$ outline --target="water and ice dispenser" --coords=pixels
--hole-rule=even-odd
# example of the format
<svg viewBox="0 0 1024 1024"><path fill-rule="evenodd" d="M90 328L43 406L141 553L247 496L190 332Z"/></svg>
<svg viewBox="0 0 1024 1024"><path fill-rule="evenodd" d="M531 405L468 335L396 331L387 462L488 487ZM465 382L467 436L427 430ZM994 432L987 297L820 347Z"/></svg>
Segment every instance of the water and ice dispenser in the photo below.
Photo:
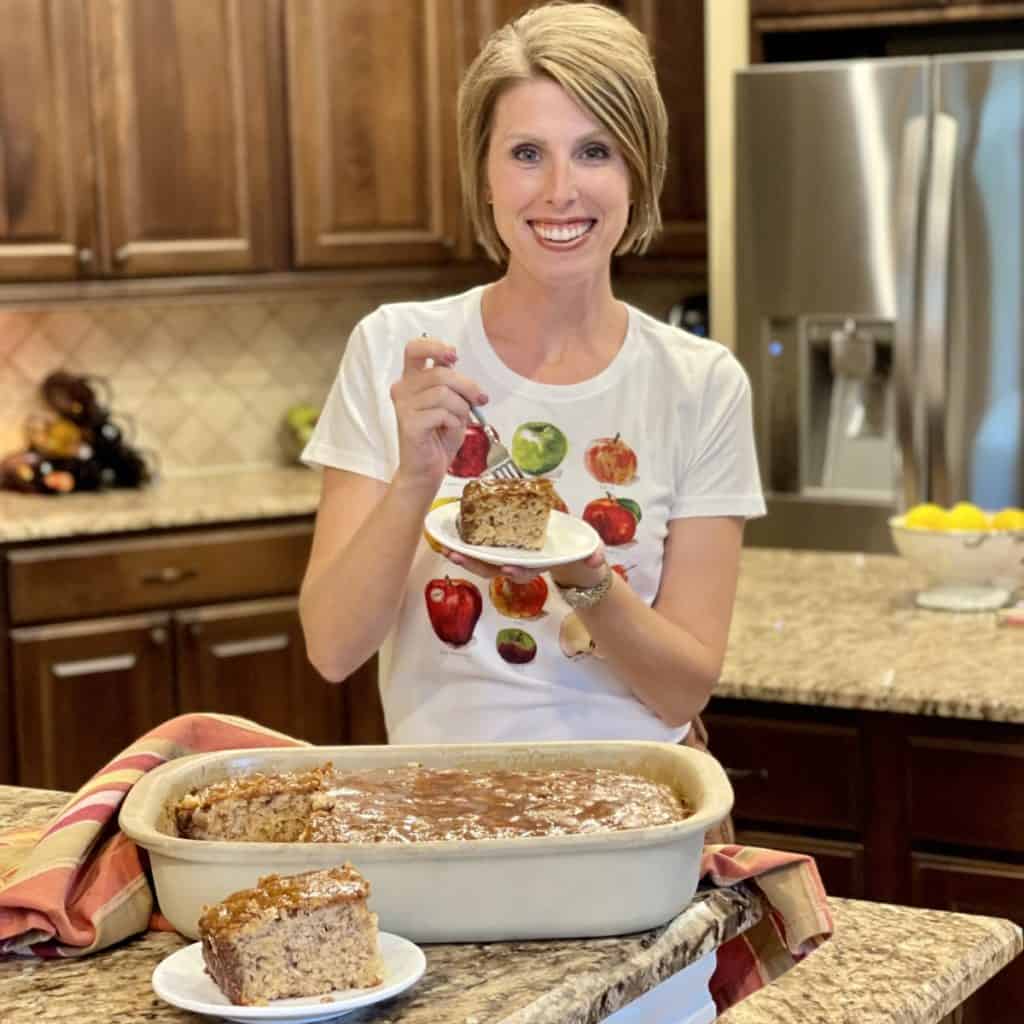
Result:
<svg viewBox="0 0 1024 1024"><path fill-rule="evenodd" d="M763 353L763 457L767 486L774 492L892 501L894 494L896 446L893 383L893 322L842 315L778 319L766 322Z"/></svg>

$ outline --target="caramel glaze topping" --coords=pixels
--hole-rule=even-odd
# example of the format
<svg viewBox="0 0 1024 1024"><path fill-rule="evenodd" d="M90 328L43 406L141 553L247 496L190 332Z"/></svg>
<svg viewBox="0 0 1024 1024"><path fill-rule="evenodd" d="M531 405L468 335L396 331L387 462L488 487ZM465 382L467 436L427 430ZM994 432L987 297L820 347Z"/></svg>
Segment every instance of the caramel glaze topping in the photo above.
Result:
<svg viewBox="0 0 1024 1024"><path fill-rule="evenodd" d="M604 769L498 770L434 769L412 766L339 773L313 800L313 809L302 842L337 842L410 843L440 840L528 837L606 832L668 824L684 820L691 812L668 786L632 775Z"/></svg>
<svg viewBox="0 0 1024 1024"><path fill-rule="evenodd" d="M235 892L219 903L205 908L199 920L199 931L202 936L219 934L253 922L283 916L294 911L305 911L335 904L366 899L370 892L370 884L351 864L346 863L342 867L317 870L289 876L274 874L261 877L256 887Z"/></svg>
<svg viewBox="0 0 1024 1024"><path fill-rule="evenodd" d="M330 763L303 772L284 772L271 775L256 773L229 778L202 788L197 792L191 792L183 797L179 806L189 810L199 807L206 808L226 799L244 799L264 796L270 793L279 794L291 793L300 794L323 790L326 781L333 775Z"/></svg>

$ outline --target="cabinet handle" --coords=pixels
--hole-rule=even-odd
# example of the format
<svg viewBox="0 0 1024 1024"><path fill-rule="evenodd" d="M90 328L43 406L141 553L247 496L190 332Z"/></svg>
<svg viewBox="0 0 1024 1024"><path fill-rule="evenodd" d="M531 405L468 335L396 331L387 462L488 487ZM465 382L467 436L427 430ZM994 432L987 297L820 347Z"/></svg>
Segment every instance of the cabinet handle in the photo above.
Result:
<svg viewBox="0 0 1024 1024"><path fill-rule="evenodd" d="M740 781L750 778L755 778L761 781L768 781L768 771L765 769L738 769L725 767L725 771L730 780Z"/></svg>
<svg viewBox="0 0 1024 1024"><path fill-rule="evenodd" d="M184 569L172 566L167 566L153 573L146 574L142 578L143 584L176 584L195 577L199 574L193 569Z"/></svg>
<svg viewBox="0 0 1024 1024"><path fill-rule="evenodd" d="M131 670L136 665L136 657L131 653L122 655L55 663L52 668L54 676L61 679L107 672Z"/></svg>
<svg viewBox="0 0 1024 1024"><path fill-rule="evenodd" d="M286 649L289 644L289 637L284 633L232 642L217 643L211 646L212 653L218 657L228 658L275 651Z"/></svg>
<svg viewBox="0 0 1024 1024"><path fill-rule="evenodd" d="M86 247L79 250L78 253L78 260L80 265L84 266L88 266L92 264L94 258L94 254L91 248Z"/></svg>
<svg viewBox="0 0 1024 1024"><path fill-rule="evenodd" d="M167 630L162 627L155 627L151 630L150 635L151 641L156 645L163 645L167 639Z"/></svg>

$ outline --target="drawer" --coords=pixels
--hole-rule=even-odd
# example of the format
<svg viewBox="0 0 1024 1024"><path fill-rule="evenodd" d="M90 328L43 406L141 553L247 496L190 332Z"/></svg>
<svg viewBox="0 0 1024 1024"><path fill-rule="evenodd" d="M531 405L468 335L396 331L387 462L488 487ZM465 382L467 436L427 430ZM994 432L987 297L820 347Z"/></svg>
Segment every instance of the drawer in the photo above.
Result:
<svg viewBox="0 0 1024 1024"><path fill-rule="evenodd" d="M991 741L943 736L913 736L909 737L911 830L914 839L1024 853L1024 743Z"/></svg>
<svg viewBox="0 0 1024 1024"><path fill-rule="evenodd" d="M147 610L208 602L295 593L300 585L310 550L313 525L306 523L192 532L180 531L148 537L15 549L8 553L7 564L11 622L18 625Z"/></svg>
<svg viewBox="0 0 1024 1024"><path fill-rule="evenodd" d="M739 821L806 826L859 831L862 823L863 772L859 732L856 727L714 713L703 716L709 731L709 749L727 771L735 791L734 817Z"/></svg>

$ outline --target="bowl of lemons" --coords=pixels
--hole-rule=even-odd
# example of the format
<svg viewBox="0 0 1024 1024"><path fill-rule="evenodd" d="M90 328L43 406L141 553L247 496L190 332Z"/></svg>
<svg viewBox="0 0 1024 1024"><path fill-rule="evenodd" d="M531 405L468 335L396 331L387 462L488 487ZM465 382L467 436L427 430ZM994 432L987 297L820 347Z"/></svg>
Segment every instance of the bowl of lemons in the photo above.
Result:
<svg viewBox="0 0 1024 1024"><path fill-rule="evenodd" d="M1024 510L1015 508L987 511L969 502L960 502L948 508L929 503L916 505L902 515L892 517L889 522L894 545L899 553L926 573L930 582L928 587L917 594L917 603L924 607L962 611L996 609L1010 602L1015 591L1024 585Z"/></svg>

